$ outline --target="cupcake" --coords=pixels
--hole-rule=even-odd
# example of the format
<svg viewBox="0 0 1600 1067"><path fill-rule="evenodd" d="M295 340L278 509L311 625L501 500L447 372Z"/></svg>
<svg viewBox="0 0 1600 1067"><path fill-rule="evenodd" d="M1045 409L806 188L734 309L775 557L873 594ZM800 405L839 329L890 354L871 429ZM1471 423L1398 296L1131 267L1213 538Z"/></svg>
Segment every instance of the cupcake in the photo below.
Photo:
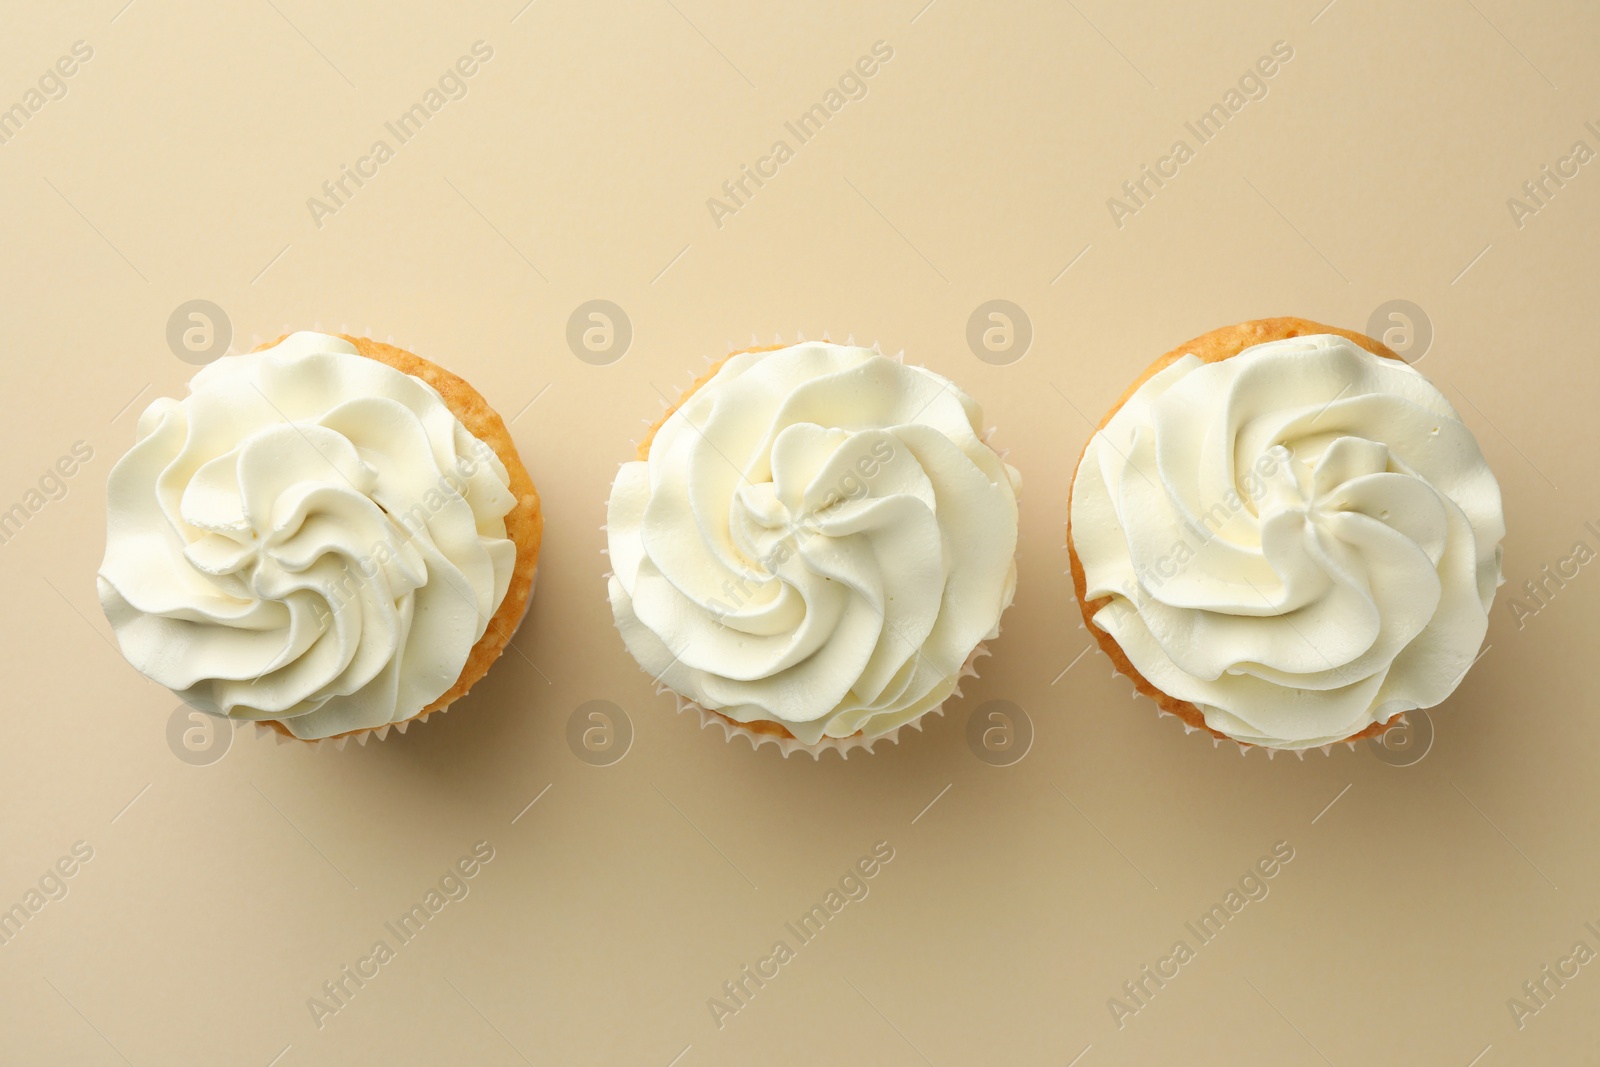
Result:
<svg viewBox="0 0 1600 1067"><path fill-rule="evenodd" d="M1068 535L1072 574L1085 623L1102 649L1141 691L1187 725L1245 745L1297 751L1377 735L1406 711L1435 706L1453 691L1477 657L1500 574L1504 523L1499 488L1471 432L1438 389L1386 347L1365 336L1290 317L1242 323L1205 334L1156 360L1105 417L1080 458L1071 489Z"/></svg>
<svg viewBox="0 0 1600 1067"><path fill-rule="evenodd" d="M942 706L997 630L1015 591L1018 475L985 441L978 404L945 378L864 348L823 342L737 352L713 366L651 430L615 478L608 504L609 595L617 629L642 670L704 719L759 746L772 741L784 753L867 748Z"/></svg>
<svg viewBox="0 0 1600 1067"><path fill-rule="evenodd" d="M530 598L542 529L538 496L501 419L466 381L409 352L364 338L297 332L250 354L224 357L197 372L184 399L159 398L140 415L136 443L109 473L106 551L97 582L103 608L128 662L199 710L237 720L253 720L303 741L368 736L447 707L485 674L517 629Z"/></svg>

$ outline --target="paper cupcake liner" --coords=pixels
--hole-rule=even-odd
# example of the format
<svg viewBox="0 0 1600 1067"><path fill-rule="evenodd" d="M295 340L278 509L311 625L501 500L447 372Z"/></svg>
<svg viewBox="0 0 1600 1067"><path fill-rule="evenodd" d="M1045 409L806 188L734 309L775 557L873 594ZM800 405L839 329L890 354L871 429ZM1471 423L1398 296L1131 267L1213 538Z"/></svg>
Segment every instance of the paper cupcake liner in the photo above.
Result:
<svg viewBox="0 0 1600 1067"><path fill-rule="evenodd" d="M1302 336L1309 333L1334 333L1375 354L1399 360L1399 356L1382 344L1360 334L1296 318L1275 318L1250 321L1211 331L1187 342L1156 360L1135 381L1104 417L1090 436L1091 442L1144 383L1187 353L1199 349L1208 364L1233 357L1263 338ZM1384 728L1364 738L1365 728L1350 738L1298 749L1274 747L1217 735L1208 728L1198 727L1162 707L1155 701L1158 717L1170 716L1179 719L1187 733L1201 732L1212 738L1213 748L1229 740L1246 756L1251 748L1264 748L1270 761L1279 752L1292 752L1303 761L1305 752L1315 747L1328 756L1335 745L1344 744L1354 751L1357 741L1378 736L1391 727L1406 721L1404 713L1398 713L1382 724ZM1072 556L1074 593L1085 612L1091 602L1078 582L1078 561L1071 534L1070 506L1064 546ZM1147 679L1129 677L1134 686L1132 698L1151 695L1139 690L1140 681L1171 698ZM1090 633L1097 655L1108 655L1097 636ZM1112 675L1125 674L1113 659ZM1080 619L1079 628L1088 630L1087 616ZM1077 465L1082 463L1088 447L1087 443ZM1075 466L1072 482L1076 482L1077 470ZM1072 488L1069 484L1069 505Z"/></svg>
<svg viewBox="0 0 1600 1067"><path fill-rule="evenodd" d="M426 722L432 715L441 715L455 707L453 703L415 715L405 720L362 729L326 738L304 739L285 734L269 725L272 720L234 720L236 731L244 722L254 726L255 740L260 741L266 735L274 739L278 745L290 744L341 751L352 741L363 747L371 740L385 741L392 731L403 735L412 724ZM506 648L510 647L530 611L535 595L539 571L536 567L523 610L506 642Z"/></svg>
<svg viewBox="0 0 1600 1067"><path fill-rule="evenodd" d="M1196 727L1156 704L1155 708L1157 719L1170 717L1178 720L1186 735L1197 733L1205 735L1211 742L1214 749L1226 743L1237 745L1241 756L1248 756L1252 750L1264 751L1269 761L1279 754L1292 754L1303 763L1307 751L1320 751L1325 756L1331 756L1334 747L1344 745L1354 752L1358 746L1356 740L1343 740L1301 749L1283 749L1246 742L1227 737L1219 737L1200 727ZM1110 669L1112 677L1123 677L1129 681L1131 688L1130 699L1150 699L1135 686L1131 677L1114 666ZM1406 723L1405 713L1398 713L1389 720L1388 727ZM1096 640L1092 646L1096 655L1109 658ZM1080 621L1079 630L1087 630L1086 625Z"/></svg>
<svg viewBox="0 0 1600 1067"><path fill-rule="evenodd" d="M447 712L454 705L447 705L400 722L349 732L342 735L317 739L303 739L282 733L269 725L267 720L246 720L254 726L256 740L262 740L264 735L272 738L280 745L290 744L315 748L330 748L341 752L350 741L364 747L371 740L384 741L391 731L403 734L411 724L427 721L430 716Z"/></svg>
<svg viewBox="0 0 1600 1067"><path fill-rule="evenodd" d="M712 711L663 684L657 684L656 693L668 693L675 699L677 713L692 711L699 713L701 729L719 725L724 731L723 741L731 742L734 737L743 737L756 751L769 742L778 748L784 758L798 752L820 761L823 751L837 751L842 759L847 759L851 751L863 749L869 754L874 754L874 746L881 742L898 744L901 730L911 728L921 733L923 722L929 715L944 715L944 705L950 698L908 722L870 738L860 733L841 738L823 737L817 743L809 745L796 738L755 731L748 726ZM974 662L982 656L990 655L986 642L980 642L969 655L957 674L957 683L950 697L961 697L960 680L966 677L978 677Z"/></svg>
<svg viewBox="0 0 1600 1067"><path fill-rule="evenodd" d="M234 720L236 730L241 722L250 722L255 728L255 738L260 741L264 735L269 735L279 744L295 744L342 751L348 742L353 741L363 747L371 740L385 741L392 731L402 734L413 724L427 721L431 715L444 713L454 707L453 703L415 715L405 720L357 730L326 738L302 739L274 728L269 719L253 720ZM510 646L531 608L537 586L538 568L536 564L522 611L506 640L506 647ZM308 327L285 323L277 335L264 336L258 332L253 334L249 351L256 350L289 332ZM343 335L356 335L376 340L378 335L369 326L360 331L352 330L347 322L342 322L336 333ZM409 341L401 342L391 333L385 335L384 342L410 352L414 349ZM308 328L317 332L329 332L319 319Z"/></svg>
<svg viewBox="0 0 1600 1067"><path fill-rule="evenodd" d="M743 737L757 752L766 743L777 747L784 758L798 752L820 760L823 751L836 751L846 760L850 752L864 749L869 755L880 742L899 744L901 730L911 727L921 733L923 720L932 715L943 715L945 701L921 714L917 718L871 738L858 734L842 738L825 737L810 746L797 738L760 732L704 707L663 683L655 682L657 695L665 693L674 697L677 713L698 712L702 730L715 726L723 728L723 741L731 742L734 737ZM976 659L990 654L986 639L975 646L958 671L951 696L962 697L960 680L967 677L977 677ZM677 402L663 402L664 413L655 420L644 420L652 432L690 392L692 388L681 391ZM991 442L998 428L990 427L982 431L979 439L1004 461L1010 450L997 447ZM898 362L904 362L903 348L892 355L883 352L878 341L863 346ZM819 341L857 346L853 332L842 342L833 342L829 331L824 330ZM761 347L765 342L752 332L750 347ZM707 357L704 362L707 368L728 356ZM807 341L804 331L796 331L794 345ZM786 344L781 334L775 334L772 343L781 346ZM730 354L737 348L730 340L726 347ZM1020 555L1020 540L1014 559ZM1000 628L997 622L995 637L999 636Z"/></svg>

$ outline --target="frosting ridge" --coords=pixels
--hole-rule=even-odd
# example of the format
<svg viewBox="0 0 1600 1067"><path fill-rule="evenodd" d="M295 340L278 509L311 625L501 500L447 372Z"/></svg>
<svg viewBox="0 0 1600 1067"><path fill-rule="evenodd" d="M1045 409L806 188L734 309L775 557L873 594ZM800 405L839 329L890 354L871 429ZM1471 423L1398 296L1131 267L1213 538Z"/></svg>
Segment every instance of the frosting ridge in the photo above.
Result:
<svg viewBox="0 0 1600 1067"><path fill-rule="evenodd" d="M853 346L805 342L782 350L735 354L663 422L644 459L622 465L608 504L609 589L616 625L644 670L672 690L737 722L775 721L805 744L857 734L880 736L942 704L975 648L998 632L999 617L1014 595L1017 474L981 439L981 411L967 395L935 373Z"/></svg>
<svg viewBox="0 0 1600 1067"><path fill-rule="evenodd" d="M1272 340L1211 364L1187 354L1148 378L1089 442L1072 487L1072 541L1086 575L1085 601L1110 598L1093 616L1145 678L1163 692L1199 707L1208 726L1235 739L1277 748L1305 748L1341 740L1404 711L1433 706L1449 696L1477 655L1498 583L1504 524L1499 488L1471 432L1439 390L1407 364L1372 354L1342 336L1322 334Z"/></svg>
<svg viewBox="0 0 1600 1067"><path fill-rule="evenodd" d="M503 520L515 503L506 469L492 449L473 436L427 383L365 356L341 338L301 331L262 351L220 359L195 374L187 397L157 399L140 415L136 443L109 475L107 550L97 581L100 597L124 654L135 667L201 710L237 718L278 720L298 738L313 739L405 720L431 706L455 682L509 587L517 553Z"/></svg>

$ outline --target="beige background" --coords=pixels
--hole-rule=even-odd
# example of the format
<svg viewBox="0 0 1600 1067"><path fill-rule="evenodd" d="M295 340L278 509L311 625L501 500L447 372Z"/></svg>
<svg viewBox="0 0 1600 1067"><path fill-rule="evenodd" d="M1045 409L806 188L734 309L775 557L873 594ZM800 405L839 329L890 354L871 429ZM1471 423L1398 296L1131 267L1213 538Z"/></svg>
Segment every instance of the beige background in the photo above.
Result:
<svg viewBox="0 0 1600 1067"><path fill-rule="evenodd" d="M0 107L16 101L79 39L94 55L0 150L3 433L0 509L25 499L45 468L81 439L95 456L0 552L8 720L0 760L0 908L16 903L79 840L95 854L0 954L0 1060L8 1064L1049 1064L1592 1064L1600 1061L1600 964L1589 965L1519 1030L1506 1002L1600 924L1594 663L1600 567L1586 568L1520 629L1508 600L1599 521L1594 303L1600 174L1588 165L1519 229L1505 202L1600 120L1592 5L1477 0L1127 5L1112 2L744 5L723 0L327 5L295 0L10 3L0 44ZM1069 470L1097 417L1149 359L1198 332L1245 318L1292 313L1360 329L1378 305L1399 297L1425 308L1436 337L1422 367L1458 403L1501 477L1510 525L1503 588L1482 662L1443 708L1426 758L1402 768L1361 749L1270 761L1184 734L1085 650L1061 546ZM277 745L243 730L209 767L177 759L164 731L177 702L121 661L96 603L106 475L150 398L180 393L193 369L167 348L168 315L195 297L223 306L241 349L291 326L347 327L401 343L464 374L507 415L549 520L537 597L512 651L463 704L401 738L341 752ZM642 430L709 356L796 331L882 341L976 394L1025 479L1020 593L979 679L922 733L861 759L787 760L703 733L635 668L609 624L601 527L608 481ZM706 1005L879 840L896 851L870 888L720 1030ZM306 1004L481 839L496 851L470 888L319 1029ZM719 230L705 204L880 39L895 51L867 88ZM1279 840L1296 858L1121 1030L1106 1004ZM1119 230L1105 203L1280 40L1294 55L1226 128ZM480 39L494 58L343 207L316 227L305 204ZM968 715L989 699L1019 704L1037 735L1021 763L987 766L965 743ZM635 338L620 362L590 366L567 349L567 316L596 297L625 307ZM967 316L992 297L1024 307L1035 337L1021 361L993 367L967 349ZM586 766L565 742L572 710L597 698L625 708L636 737L620 763Z"/></svg>

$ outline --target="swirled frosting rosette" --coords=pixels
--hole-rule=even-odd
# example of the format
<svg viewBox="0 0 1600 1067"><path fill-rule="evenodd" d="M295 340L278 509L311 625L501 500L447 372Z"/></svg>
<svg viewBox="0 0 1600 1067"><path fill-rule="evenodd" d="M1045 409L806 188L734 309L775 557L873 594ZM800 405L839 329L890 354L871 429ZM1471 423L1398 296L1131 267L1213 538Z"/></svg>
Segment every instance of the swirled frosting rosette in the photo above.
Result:
<svg viewBox="0 0 1600 1067"><path fill-rule="evenodd" d="M1201 337L1159 361L1106 420L1085 449L1072 486L1069 540L1083 613L1099 643L1142 689L1187 722L1246 744L1299 750L1380 732L1398 713L1437 705L1452 692L1477 657L1498 583L1504 523L1499 488L1470 430L1435 386L1376 342L1298 319L1251 322Z"/></svg>
<svg viewBox="0 0 1600 1067"><path fill-rule="evenodd" d="M813 751L891 734L944 703L986 639L993 638L1015 591L1018 475L984 442L979 406L944 377L860 347L804 342L787 348L734 354L703 378L616 476L608 506L609 590L616 625L635 660L658 682L756 742L769 737Z"/></svg>
<svg viewBox="0 0 1600 1067"><path fill-rule="evenodd" d="M109 474L107 549L97 580L102 605L129 662L197 708L220 716L269 722L294 738L315 740L383 728L449 704L486 670L519 622L527 600L539 536L538 499L499 419L466 383L412 354L373 342L302 331L263 351L223 358L195 374L186 398L155 400L139 419L136 443ZM474 420L476 436L452 408Z"/></svg>

